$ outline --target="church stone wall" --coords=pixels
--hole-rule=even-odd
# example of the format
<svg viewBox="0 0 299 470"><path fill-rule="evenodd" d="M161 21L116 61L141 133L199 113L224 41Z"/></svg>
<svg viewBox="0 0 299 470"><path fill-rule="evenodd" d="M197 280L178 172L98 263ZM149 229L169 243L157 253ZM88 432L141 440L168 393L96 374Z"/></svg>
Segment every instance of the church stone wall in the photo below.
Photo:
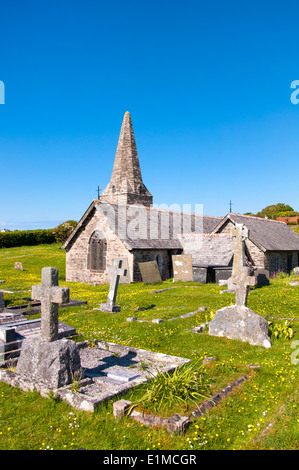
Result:
<svg viewBox="0 0 299 470"><path fill-rule="evenodd" d="M247 239L245 243L249 255L252 261L254 266L261 269L268 269L267 266L267 259L264 252L257 247L251 240ZM221 233L229 235L231 234L231 230L234 226L234 224L229 220L220 228L218 233Z"/></svg>
<svg viewBox="0 0 299 470"><path fill-rule="evenodd" d="M122 242L115 235L108 226L104 217L99 214L94 210L80 231L66 250L66 281L88 283L95 283L100 284L110 282L110 276L109 269L112 265L115 258L128 258L129 272L132 281L133 263L133 259L132 255L126 248ZM106 271L97 271L88 269L88 263L87 265L89 242L90 237L95 230L102 230L106 236L107 243L106 266Z"/></svg>
<svg viewBox="0 0 299 470"><path fill-rule="evenodd" d="M266 260L266 267L269 271L271 276L277 273L282 272L289 273L294 267L298 266L299 256L299 252L287 251L272 251L267 253Z"/></svg>
<svg viewBox="0 0 299 470"><path fill-rule="evenodd" d="M134 264L133 271L134 281L138 282L142 282L142 278L138 264L143 262L154 261L156 260L157 255L161 255L161 260L162 262L160 268L160 272L162 280L169 279L171 277L170 268L170 262L171 262L168 250L135 250L131 253L134 257Z"/></svg>

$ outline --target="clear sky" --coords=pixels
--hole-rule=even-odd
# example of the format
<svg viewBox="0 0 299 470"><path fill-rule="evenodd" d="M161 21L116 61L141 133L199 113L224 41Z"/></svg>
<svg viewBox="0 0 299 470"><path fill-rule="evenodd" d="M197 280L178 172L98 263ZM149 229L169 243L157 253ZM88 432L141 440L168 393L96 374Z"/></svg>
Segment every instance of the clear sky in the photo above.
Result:
<svg viewBox="0 0 299 470"><path fill-rule="evenodd" d="M144 183L152 193L156 204L203 204L204 214L218 216L226 215L231 199L233 212L256 212L268 205L283 202L299 211L299 104L291 103L291 83L299 78L299 0L253 0L249 1L233 0L137 0L0 0L0 80L5 84L5 104L0 104L0 139L1 177L0 228L49 228L69 219L79 220L93 199L97 198L97 187L104 189L110 178L122 119L127 110L131 114Z"/></svg>

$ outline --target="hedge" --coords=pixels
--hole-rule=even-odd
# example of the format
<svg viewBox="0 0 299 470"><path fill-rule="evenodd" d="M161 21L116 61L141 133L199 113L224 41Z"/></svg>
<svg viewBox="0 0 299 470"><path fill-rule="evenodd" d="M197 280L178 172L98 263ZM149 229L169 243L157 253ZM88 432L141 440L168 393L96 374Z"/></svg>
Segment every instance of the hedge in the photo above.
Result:
<svg viewBox="0 0 299 470"><path fill-rule="evenodd" d="M42 244L51 244L56 242L55 236L52 229L40 229L38 230L15 231L9 232L0 232L0 248L6 248L24 246L30 246Z"/></svg>

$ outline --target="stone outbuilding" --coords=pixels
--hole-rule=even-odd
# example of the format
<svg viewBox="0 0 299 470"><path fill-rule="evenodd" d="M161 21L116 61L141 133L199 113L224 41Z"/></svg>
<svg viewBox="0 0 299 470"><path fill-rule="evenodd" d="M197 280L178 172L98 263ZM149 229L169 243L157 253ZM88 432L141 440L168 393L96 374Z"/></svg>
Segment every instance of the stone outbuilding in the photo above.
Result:
<svg viewBox="0 0 299 470"><path fill-rule="evenodd" d="M299 265L299 237L288 225L279 221L234 213L230 213L225 216L213 230L211 234L223 234L230 235L232 227L236 224L243 224L249 229L249 236L245 243L245 253L249 264L256 268L269 270L270 276L281 271L288 273L295 267Z"/></svg>

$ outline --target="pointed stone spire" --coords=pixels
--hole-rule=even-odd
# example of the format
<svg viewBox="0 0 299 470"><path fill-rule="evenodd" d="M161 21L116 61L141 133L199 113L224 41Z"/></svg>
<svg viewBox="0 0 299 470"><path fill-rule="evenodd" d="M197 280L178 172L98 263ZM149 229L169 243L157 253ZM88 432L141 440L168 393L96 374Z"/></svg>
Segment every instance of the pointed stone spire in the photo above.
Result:
<svg viewBox="0 0 299 470"><path fill-rule="evenodd" d="M134 134L130 113L126 112L123 119L111 178L110 182L101 195L100 199L104 202L127 204L141 204L147 206L152 205L152 196L143 183Z"/></svg>

